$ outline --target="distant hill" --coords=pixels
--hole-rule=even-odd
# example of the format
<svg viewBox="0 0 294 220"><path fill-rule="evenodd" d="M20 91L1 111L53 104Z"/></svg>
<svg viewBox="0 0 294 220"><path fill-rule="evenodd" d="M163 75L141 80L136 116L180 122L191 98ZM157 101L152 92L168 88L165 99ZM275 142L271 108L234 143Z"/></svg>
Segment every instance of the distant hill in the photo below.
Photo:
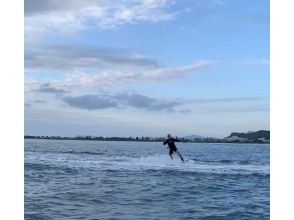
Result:
<svg viewBox="0 0 294 220"><path fill-rule="evenodd" d="M182 137L189 140L200 139L204 139L204 137L196 134L192 135Z"/></svg>
<svg viewBox="0 0 294 220"><path fill-rule="evenodd" d="M253 140L261 138L268 139L270 139L270 131L264 130L258 130L260 131L252 132L242 133L234 132L230 134L231 135L226 138L229 138L234 137L245 138Z"/></svg>

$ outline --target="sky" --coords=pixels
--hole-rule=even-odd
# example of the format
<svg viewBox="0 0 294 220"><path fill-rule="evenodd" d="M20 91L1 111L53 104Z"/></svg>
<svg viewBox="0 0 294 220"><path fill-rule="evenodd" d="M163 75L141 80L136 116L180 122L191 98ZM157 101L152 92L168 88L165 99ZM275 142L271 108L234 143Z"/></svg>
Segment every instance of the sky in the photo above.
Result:
<svg viewBox="0 0 294 220"><path fill-rule="evenodd" d="M25 0L25 49L24 53L25 99L25 135L49 135L72 136L80 135L107 136L165 136L168 132L178 137L195 134L212 137L226 137L232 132L244 132L264 129L269 130L269 98L270 51L269 44L269 0L105 0Z"/></svg>

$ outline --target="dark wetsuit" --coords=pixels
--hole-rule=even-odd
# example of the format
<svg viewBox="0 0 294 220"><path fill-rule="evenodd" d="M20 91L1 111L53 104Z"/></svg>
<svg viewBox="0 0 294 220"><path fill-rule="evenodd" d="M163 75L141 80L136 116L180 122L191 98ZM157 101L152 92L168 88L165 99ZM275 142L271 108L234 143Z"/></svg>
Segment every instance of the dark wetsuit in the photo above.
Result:
<svg viewBox="0 0 294 220"><path fill-rule="evenodd" d="M169 148L169 154L173 154L173 152L177 152L177 148L176 147L175 142L179 142L179 140L177 139L171 138L166 140L162 143L165 145L168 144Z"/></svg>

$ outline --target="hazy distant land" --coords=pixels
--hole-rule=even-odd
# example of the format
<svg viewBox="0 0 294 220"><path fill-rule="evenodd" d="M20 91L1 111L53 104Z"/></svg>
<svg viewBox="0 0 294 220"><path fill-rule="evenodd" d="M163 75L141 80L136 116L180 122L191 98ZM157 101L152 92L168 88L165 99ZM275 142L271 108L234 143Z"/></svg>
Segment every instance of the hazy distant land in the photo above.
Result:
<svg viewBox="0 0 294 220"><path fill-rule="evenodd" d="M190 143L270 143L270 131L264 130L259 130L261 131L242 133L232 132L228 137L220 138L207 137L203 137L198 135L192 135L181 137L177 137L181 142ZM80 140L103 141L126 141L149 142L161 142L165 140L165 137L149 137L145 136L137 137L120 137L114 136L110 137L96 136L77 136L73 137L51 136L41 136L25 135L23 139L42 139L65 140Z"/></svg>

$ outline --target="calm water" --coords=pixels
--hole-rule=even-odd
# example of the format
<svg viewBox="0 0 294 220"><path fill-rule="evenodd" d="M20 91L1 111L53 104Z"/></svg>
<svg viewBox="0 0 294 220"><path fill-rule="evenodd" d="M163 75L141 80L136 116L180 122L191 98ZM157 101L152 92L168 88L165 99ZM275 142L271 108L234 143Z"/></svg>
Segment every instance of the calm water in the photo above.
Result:
<svg viewBox="0 0 294 220"><path fill-rule="evenodd" d="M259 219L269 219L269 145L225 144L191 144L177 143L178 148L185 158L191 159L183 164L178 157L174 155L174 160L169 159L168 150L160 143L118 142L72 141L37 140L25 140L25 219L178 219Z"/></svg>

